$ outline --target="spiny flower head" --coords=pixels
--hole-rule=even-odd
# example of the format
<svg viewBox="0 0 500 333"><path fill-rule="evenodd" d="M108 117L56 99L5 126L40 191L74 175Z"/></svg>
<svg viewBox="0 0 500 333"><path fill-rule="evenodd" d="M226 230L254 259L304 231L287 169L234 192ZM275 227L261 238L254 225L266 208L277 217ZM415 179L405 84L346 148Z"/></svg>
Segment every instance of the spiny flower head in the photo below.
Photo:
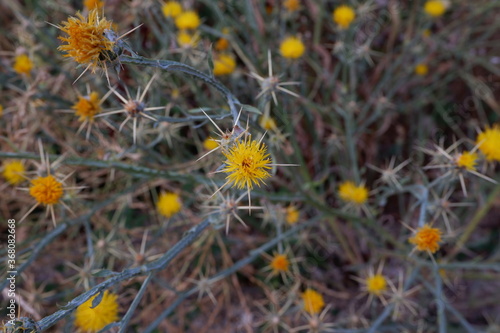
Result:
<svg viewBox="0 0 500 333"><path fill-rule="evenodd" d="M308 313L312 315L317 314L319 314L323 308L325 304L322 295L316 291L312 289L309 288L304 291L301 296L303 301L304 310Z"/></svg>
<svg viewBox="0 0 500 333"><path fill-rule="evenodd" d="M424 11L429 15L433 17L437 17L441 16L445 13L446 9L445 3L443 1L439 0L428 0L424 5Z"/></svg>
<svg viewBox="0 0 500 333"><path fill-rule="evenodd" d="M25 179L23 175L25 174L25 170L24 166L22 162L17 160L11 160L13 161L8 161L4 163L3 167L2 174L6 181L12 185L16 185L20 183Z"/></svg>
<svg viewBox="0 0 500 333"><path fill-rule="evenodd" d="M203 143L203 147L207 150L212 150L218 147L219 146L218 142L214 139L210 137L206 139L205 139Z"/></svg>
<svg viewBox="0 0 500 333"><path fill-rule="evenodd" d="M100 303L96 307L92 307L92 302L97 295L92 297L77 308L75 312L75 326L87 332L98 332L107 325L118 320L118 308L117 295L109 292L106 290L103 295Z"/></svg>
<svg viewBox="0 0 500 333"><path fill-rule="evenodd" d="M200 19L198 15L195 11L186 11L181 13L177 16L175 20L175 24L177 28L182 30L187 29L197 29L200 24L201 24Z"/></svg>
<svg viewBox="0 0 500 333"><path fill-rule="evenodd" d="M298 209L294 206L288 206L285 210L286 214L285 219L288 224L292 225L298 222L300 215L300 213Z"/></svg>
<svg viewBox="0 0 500 333"><path fill-rule="evenodd" d="M472 171L476 170L476 166L478 157L478 154L476 153L466 151L458 155L456 159L456 165L461 168L463 168L467 170Z"/></svg>
<svg viewBox="0 0 500 333"><path fill-rule="evenodd" d="M431 253L435 253L440 248L439 243L441 240L441 236L442 232L437 228L433 228L427 224L417 229L414 236L409 238L409 243L416 245L416 249L419 251L428 251Z"/></svg>
<svg viewBox="0 0 500 333"><path fill-rule="evenodd" d="M0 104L0 117L3 116L3 112L4 110L3 105Z"/></svg>
<svg viewBox="0 0 500 333"><path fill-rule="evenodd" d="M13 70L17 73L21 75L24 75L29 76L31 71L33 67L33 64L29 57L25 54L21 54L17 56L16 56L14 61Z"/></svg>
<svg viewBox="0 0 500 333"><path fill-rule="evenodd" d="M270 265L272 269L274 274L281 272L288 272L290 263L286 255L284 254L276 253L272 258Z"/></svg>
<svg viewBox="0 0 500 333"><path fill-rule="evenodd" d="M387 281L385 277L381 274L372 274L366 278L366 289L369 293L374 295L379 296L387 289Z"/></svg>
<svg viewBox="0 0 500 333"><path fill-rule="evenodd" d="M349 181L345 181L340 184L339 189L339 195L341 199L349 203L353 203L357 205L362 205L367 201L368 197L368 189L363 185L356 186L353 182Z"/></svg>
<svg viewBox="0 0 500 333"><path fill-rule="evenodd" d="M228 75L234 72L234 71L236 67L236 62L233 56L229 54L221 54L217 56L216 56L214 60L214 64L213 73L215 76Z"/></svg>
<svg viewBox="0 0 500 333"><path fill-rule="evenodd" d="M91 10L96 8L99 9L103 7L104 6L104 2L100 0L84 0L83 3L87 10Z"/></svg>
<svg viewBox="0 0 500 333"><path fill-rule="evenodd" d="M170 17L175 18L181 14L182 12L182 7L180 3L176 1L167 1L162 7L162 11L165 17L170 18Z"/></svg>
<svg viewBox="0 0 500 333"><path fill-rule="evenodd" d="M178 194L174 193L162 193L159 198L156 207L157 205L158 212L163 216L169 218L174 215L180 211L182 207L182 203Z"/></svg>
<svg viewBox="0 0 500 333"><path fill-rule="evenodd" d="M239 189L248 188L250 191L254 185L260 186L266 178L270 177L269 172L265 169L271 169L269 155L266 151L267 149L265 145L254 140L246 139L236 143L226 151L222 151L227 160L225 162L226 167L222 171L229 174L226 178L233 186Z"/></svg>
<svg viewBox="0 0 500 333"><path fill-rule="evenodd" d="M349 27L351 23L355 18L356 14L353 8L350 7L346 5L341 5L334 10L332 14L332 18L335 23L339 25L342 29L345 29Z"/></svg>
<svg viewBox="0 0 500 333"><path fill-rule="evenodd" d="M486 128L483 132L479 133L476 140L476 144L479 146L479 150L486 156L487 160L493 160L500 161L500 124L496 124L490 128Z"/></svg>
<svg viewBox="0 0 500 333"><path fill-rule="evenodd" d="M428 71L428 66L426 64L420 63L422 64L417 64L414 69L415 74L420 75L418 76L423 76L427 75Z"/></svg>
<svg viewBox="0 0 500 333"><path fill-rule="evenodd" d="M78 12L76 17L70 17L59 29L67 34L67 37L59 37L60 41L68 43L57 48L66 53L63 57L72 57L77 63L90 66L94 72L97 67L104 67L104 62L113 60L114 54L113 50L115 43L106 37L106 32L112 29L112 22L98 16L98 9L94 9L89 12L87 19Z"/></svg>
<svg viewBox="0 0 500 333"><path fill-rule="evenodd" d="M303 55L305 51L305 47L303 43L299 38L295 37L288 37L281 42L280 47L280 53L283 57L291 59L295 59L299 58Z"/></svg>
<svg viewBox="0 0 500 333"><path fill-rule="evenodd" d="M300 7L300 1L298 0L285 0L283 4L283 6L288 10L286 11L292 12L297 11Z"/></svg>
<svg viewBox="0 0 500 333"><path fill-rule="evenodd" d="M31 181L31 185L29 189L29 193L39 204L50 205L57 204L60 200L63 195L64 190L63 189L62 183L57 180L54 176L50 175L44 177L38 177L32 180Z"/></svg>
<svg viewBox="0 0 500 333"><path fill-rule="evenodd" d="M95 115L100 113L102 109L101 109L99 96L97 92L91 92L89 96L79 96L77 103L72 106L72 109L74 109L77 116L79 116L79 121L88 121L93 122Z"/></svg>

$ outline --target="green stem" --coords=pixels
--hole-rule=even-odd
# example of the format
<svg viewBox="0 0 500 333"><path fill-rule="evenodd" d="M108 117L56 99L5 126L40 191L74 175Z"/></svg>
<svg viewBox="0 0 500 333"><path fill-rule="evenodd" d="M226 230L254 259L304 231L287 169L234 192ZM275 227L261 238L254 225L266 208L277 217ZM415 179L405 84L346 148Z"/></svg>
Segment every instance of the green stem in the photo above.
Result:
<svg viewBox="0 0 500 333"><path fill-rule="evenodd" d="M238 117L238 111L236 110L236 106L241 104L235 96L221 83L210 76L188 65L179 62L167 60L160 60L150 59L138 56L130 57L132 56L121 55L119 58L120 63L160 68L166 71L175 72L181 72L190 75L211 85L224 95L227 99L231 112L232 116L235 121Z"/></svg>

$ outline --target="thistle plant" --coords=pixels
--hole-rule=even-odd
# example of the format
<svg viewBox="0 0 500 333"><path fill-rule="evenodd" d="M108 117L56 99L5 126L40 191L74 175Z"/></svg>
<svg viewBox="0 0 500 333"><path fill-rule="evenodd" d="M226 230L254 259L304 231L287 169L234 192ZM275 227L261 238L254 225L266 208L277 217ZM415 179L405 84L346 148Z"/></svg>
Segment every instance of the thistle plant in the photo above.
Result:
<svg viewBox="0 0 500 333"><path fill-rule="evenodd" d="M25 2L14 0L1 5L2 22L0 38L0 211L2 235L0 254L2 273L1 332L239 332L493 332L498 325L496 293L499 269L496 221L498 217L500 142L498 83L497 13L500 9L497 1L319 1L135 1Z"/></svg>

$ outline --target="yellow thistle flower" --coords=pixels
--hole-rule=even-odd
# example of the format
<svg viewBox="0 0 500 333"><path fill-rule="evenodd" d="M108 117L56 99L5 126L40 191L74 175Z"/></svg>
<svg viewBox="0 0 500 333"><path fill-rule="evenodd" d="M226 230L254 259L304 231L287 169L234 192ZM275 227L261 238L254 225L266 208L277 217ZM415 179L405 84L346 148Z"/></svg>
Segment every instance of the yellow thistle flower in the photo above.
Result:
<svg viewBox="0 0 500 333"><path fill-rule="evenodd" d="M387 281L385 277L381 274L373 274L369 276L365 279L366 287L367 292L376 296L381 296L381 295L387 288Z"/></svg>
<svg viewBox="0 0 500 333"><path fill-rule="evenodd" d="M356 186L353 182L349 181L345 181L340 184L339 189L339 195L341 199L349 203L352 203L356 205L363 205L367 201L368 197L368 189L363 185Z"/></svg>
<svg viewBox="0 0 500 333"><path fill-rule="evenodd" d="M197 34L191 34L185 31L179 31L177 34L177 43L182 47L187 48L194 47L198 44L199 38Z"/></svg>
<svg viewBox="0 0 500 333"><path fill-rule="evenodd" d="M295 59L299 58L303 55L305 51L305 47L303 43L299 38L295 37L288 37L281 42L280 47L280 54L284 57L290 59Z"/></svg>
<svg viewBox="0 0 500 333"><path fill-rule="evenodd" d="M429 15L433 17L437 17L441 16L445 13L446 9L446 6L444 2L439 0L428 0L424 5L424 11Z"/></svg>
<svg viewBox="0 0 500 333"><path fill-rule="evenodd" d="M187 29L197 29L200 24L201 24L200 19L197 13L193 11L186 11L181 13L177 16L175 20L175 24L177 28L182 30Z"/></svg>
<svg viewBox="0 0 500 333"><path fill-rule="evenodd" d="M275 130L277 128L275 120L272 117L264 115L260 117L260 119L259 123L261 127L267 131L271 130Z"/></svg>
<svg viewBox="0 0 500 333"><path fill-rule="evenodd" d="M22 162L17 160L12 160L14 161L10 161L4 162L2 173L2 174L6 181L12 185L16 185L22 182L25 178L24 179L25 170L24 166Z"/></svg>
<svg viewBox="0 0 500 333"><path fill-rule="evenodd" d="M269 155L267 154L265 145L254 140L244 140L238 142L227 151L222 151L227 160L225 162L226 167L221 171L229 174L226 178L233 186L239 189L247 188L248 190L252 190L254 185L260 186L266 178L270 177L269 173L266 169L271 169Z"/></svg>
<svg viewBox="0 0 500 333"><path fill-rule="evenodd" d="M420 75L418 76L423 76L427 75L428 71L428 66L425 64L419 64L415 66L414 70L415 74Z"/></svg>
<svg viewBox="0 0 500 333"><path fill-rule="evenodd" d="M16 56L14 61L13 70L17 73L21 75L24 75L29 76L31 71L33 67L33 64L29 57L25 54L21 54L21 55Z"/></svg>
<svg viewBox="0 0 500 333"><path fill-rule="evenodd" d="M0 117L4 116L3 115L3 111L4 111L3 105L0 104Z"/></svg>
<svg viewBox="0 0 500 333"><path fill-rule="evenodd" d="M297 11L300 7L300 1L298 0L285 0L283 4L283 7L287 9L287 11L292 12Z"/></svg>
<svg viewBox="0 0 500 333"><path fill-rule="evenodd" d="M95 115L99 114L102 110L100 105L101 101L100 102L99 96L97 92L91 92L89 96L79 96L78 102L72 106L72 109L76 111L76 115L79 116L79 121L86 121L93 122Z"/></svg>
<svg viewBox="0 0 500 333"><path fill-rule="evenodd" d="M288 206L285 211L286 213L285 219L288 224L292 225L298 222L300 215L300 213L298 209L294 206Z"/></svg>
<svg viewBox="0 0 500 333"><path fill-rule="evenodd" d="M180 211L182 207L182 203L178 194L174 193L162 193L159 198L156 206L159 213L163 216L169 218L171 217Z"/></svg>
<svg viewBox="0 0 500 333"><path fill-rule="evenodd" d="M476 167L475 167L477 163L478 155L477 153L469 152L466 151L459 155L456 159L456 165L461 168L465 168L467 170L472 171L476 170Z"/></svg>
<svg viewBox="0 0 500 333"><path fill-rule="evenodd" d="M233 56L229 54L221 54L214 58L214 63L213 74L216 76L228 75L234 72L234 71L236 67L236 62Z"/></svg>
<svg viewBox="0 0 500 333"><path fill-rule="evenodd" d="M182 7L180 3L176 1L167 1L162 7L162 11L165 17L170 18L175 18L181 14L182 12Z"/></svg>
<svg viewBox="0 0 500 333"><path fill-rule="evenodd" d="M337 7L332 14L332 18L335 23L339 25L342 29L345 29L349 27L351 23L355 18L356 14L353 8L350 7L345 5L340 5L342 6Z"/></svg>
<svg viewBox="0 0 500 333"><path fill-rule="evenodd" d="M104 67L105 62L113 60L114 54L113 49L115 42L108 39L105 34L105 31L112 30L112 22L98 16L98 9L94 9L89 12L87 19L78 12L76 17L70 17L67 22L63 22L63 27L57 26L60 30L66 33L69 37L57 37L66 44L61 46L57 49L67 53L63 57L72 57L77 63L90 66L94 72L97 67Z"/></svg>
<svg viewBox="0 0 500 333"><path fill-rule="evenodd" d="M203 147L207 150L212 150L218 147L219 146L218 142L214 139L210 137L206 139L205 139L203 143Z"/></svg>
<svg viewBox="0 0 500 333"><path fill-rule="evenodd" d="M116 321L119 319L118 314L118 308L117 295L109 292L106 290L103 295L100 303L96 307L92 308L92 302L97 295L92 297L77 308L75 312L75 326L86 332L98 332L107 325Z"/></svg>
<svg viewBox="0 0 500 333"><path fill-rule="evenodd" d="M96 8L99 9L103 7L104 6L104 2L100 0L84 0L83 3L86 9L90 11L91 10Z"/></svg>
<svg viewBox="0 0 500 333"><path fill-rule="evenodd" d="M414 236L409 238L409 243L416 245L416 249L419 251L428 251L431 253L435 253L440 248L439 243L441 240L441 236L442 232L437 228L433 228L426 224L424 226L417 229Z"/></svg>
<svg viewBox="0 0 500 333"><path fill-rule="evenodd" d="M289 266L290 262L285 254L282 254L276 253L272 258L270 265L272 269L272 273L273 275L277 274L281 272L288 272L289 270Z"/></svg>
<svg viewBox="0 0 500 333"><path fill-rule="evenodd" d="M45 177L38 177L32 180L31 181L31 185L29 189L29 194L36 200L38 204L49 205L53 205L58 203L63 195L64 192L62 183L57 180L54 176L50 175Z"/></svg>
<svg viewBox="0 0 500 333"><path fill-rule="evenodd" d="M496 124L491 127L487 127L483 132L479 133L476 140L476 144L479 146L479 150L486 156L487 160L493 160L500 161L500 124Z"/></svg>
<svg viewBox="0 0 500 333"><path fill-rule="evenodd" d="M301 296L302 297L304 310L308 313L312 315L319 314L323 308L325 304L322 295L313 289L307 288Z"/></svg>

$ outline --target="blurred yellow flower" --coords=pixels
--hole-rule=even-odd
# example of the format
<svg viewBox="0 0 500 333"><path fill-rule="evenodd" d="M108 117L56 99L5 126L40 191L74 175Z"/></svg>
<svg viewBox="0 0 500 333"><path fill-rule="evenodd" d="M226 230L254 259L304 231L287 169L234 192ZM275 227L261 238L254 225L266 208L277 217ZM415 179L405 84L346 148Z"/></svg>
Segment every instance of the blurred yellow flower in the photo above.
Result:
<svg viewBox="0 0 500 333"><path fill-rule="evenodd" d="M465 168L465 169L470 171L472 170L476 170L476 167L475 167L477 163L478 155L477 153L468 152L466 151L459 155L456 159L456 165L461 168Z"/></svg>
<svg viewBox="0 0 500 333"><path fill-rule="evenodd" d="M98 332L107 325L116 321L119 319L118 314L118 308L117 295L109 292L106 290L103 295L100 303L96 307L92 307L92 301L98 296L96 295L92 297L78 307L75 312L75 326L86 332Z"/></svg>
<svg viewBox="0 0 500 333"><path fill-rule="evenodd" d="M219 51L223 51L227 49L229 46L229 41L225 38L219 38L216 42L214 46L215 50Z"/></svg>
<svg viewBox="0 0 500 333"><path fill-rule="evenodd" d="M339 25L342 29L345 29L349 27L351 23L355 18L356 14L353 8L350 7L345 5L340 5L342 6L337 7L332 14L332 18L335 23Z"/></svg>
<svg viewBox="0 0 500 333"><path fill-rule="evenodd" d="M366 284L366 288L367 292L376 296L380 296L387 288L387 281L385 277L381 274L372 274L367 277L365 282Z"/></svg>
<svg viewBox="0 0 500 333"><path fill-rule="evenodd" d="M283 57L291 59L295 59L299 58L303 55L305 51L305 47L303 43L299 38L295 37L288 37L281 42L280 47L280 52Z"/></svg>
<svg viewBox="0 0 500 333"><path fill-rule="evenodd" d="M260 126L267 131L276 129L277 126L276 125L275 121L272 117L264 115L263 114L260 118L259 123Z"/></svg>
<svg viewBox="0 0 500 333"><path fill-rule="evenodd" d="M176 1L167 1L162 7L162 11L165 17L170 18L170 17L175 18L181 14L183 10L182 11L182 7L180 3Z"/></svg>
<svg viewBox="0 0 500 333"><path fill-rule="evenodd" d="M488 127L483 131L479 133L476 140L476 144L479 146L479 150L486 156L487 160L491 160L500 161L500 124L496 124L492 127Z"/></svg>
<svg viewBox="0 0 500 333"><path fill-rule="evenodd" d="M182 207L182 203L178 194L174 193L162 193L159 198L157 204L157 209L160 214L165 217L169 218L171 217L180 211Z"/></svg>
<svg viewBox="0 0 500 333"><path fill-rule="evenodd" d="M192 34L182 30L177 33L177 43L182 47L187 48L194 47L198 44L199 38L197 34Z"/></svg>
<svg viewBox="0 0 500 333"><path fill-rule="evenodd" d="M446 9L446 6L444 2L439 0L428 0L424 5L424 11L429 15L433 17L437 17L441 16L445 13Z"/></svg>
<svg viewBox="0 0 500 333"><path fill-rule="evenodd" d="M75 114L79 117L79 121L86 121L93 122L95 115L99 114L101 111L100 101L99 96L97 92L91 92L89 96L78 96L78 102L72 106L72 109L76 111Z"/></svg>
<svg viewBox="0 0 500 333"><path fill-rule="evenodd" d="M308 313L312 315L319 314L323 308L325 304L322 295L316 291L312 289L308 288L301 294L302 298L304 310Z"/></svg>
<svg viewBox="0 0 500 333"><path fill-rule="evenodd" d="M100 0L84 0L83 5L88 9L86 10L91 10L97 8L99 9L103 7L104 6L104 2Z"/></svg>
<svg viewBox="0 0 500 333"><path fill-rule="evenodd" d="M300 215L300 213L298 209L294 206L288 206L285 211L286 211L286 215L285 219L288 224L292 225L298 222Z"/></svg>
<svg viewBox="0 0 500 333"><path fill-rule="evenodd" d="M33 67L33 64L29 57L25 54L21 54L21 55L16 56L14 61L13 70L17 73L21 75L24 75L29 76L31 71Z"/></svg>
<svg viewBox="0 0 500 333"><path fill-rule="evenodd" d="M272 269L272 273L273 275L277 274L281 272L288 272L289 270L289 266L290 262L285 254L282 254L276 253L272 258L270 265Z"/></svg>
<svg viewBox="0 0 500 333"><path fill-rule="evenodd" d="M341 199L349 203L352 203L356 205L362 205L367 201L368 197L368 189L363 185L356 186L353 182L349 181L345 181L340 184L339 189L339 195Z"/></svg>
<svg viewBox="0 0 500 333"><path fill-rule="evenodd" d="M181 13L177 16L175 20L175 24L177 28L182 30L187 29L197 29L200 24L201 24L200 19L197 13L193 11L186 11Z"/></svg>
<svg viewBox="0 0 500 333"><path fill-rule="evenodd" d="M233 56L229 54L223 54L218 55L214 59L214 63L213 73L215 76L228 75L234 72L234 71L236 67L236 62Z"/></svg>
<svg viewBox="0 0 500 333"><path fill-rule="evenodd" d="M22 162L17 160L11 160L13 161L8 161L4 162L3 166L2 175L5 179L6 181L12 185L16 185L20 183L25 180L24 173L25 175L25 170L24 166Z"/></svg>
<svg viewBox="0 0 500 333"><path fill-rule="evenodd" d="M284 8L285 8L290 12L297 11L300 7L300 1L298 0L285 0L283 4Z"/></svg>
<svg viewBox="0 0 500 333"><path fill-rule="evenodd" d="M218 147L219 146L218 142L214 139L210 137L208 138L206 138L203 143L203 147L207 150L212 150Z"/></svg>
<svg viewBox="0 0 500 333"><path fill-rule="evenodd" d="M440 248L439 243L441 240L441 236L442 232L437 228L433 228L426 224L424 226L419 228L415 231L415 235L409 239L409 243L416 245L416 249L419 251L428 251L434 254Z"/></svg>
<svg viewBox="0 0 500 333"><path fill-rule="evenodd" d="M428 71L428 66L425 64L421 63L421 64L416 65L414 69L416 75L423 76L427 75Z"/></svg>

